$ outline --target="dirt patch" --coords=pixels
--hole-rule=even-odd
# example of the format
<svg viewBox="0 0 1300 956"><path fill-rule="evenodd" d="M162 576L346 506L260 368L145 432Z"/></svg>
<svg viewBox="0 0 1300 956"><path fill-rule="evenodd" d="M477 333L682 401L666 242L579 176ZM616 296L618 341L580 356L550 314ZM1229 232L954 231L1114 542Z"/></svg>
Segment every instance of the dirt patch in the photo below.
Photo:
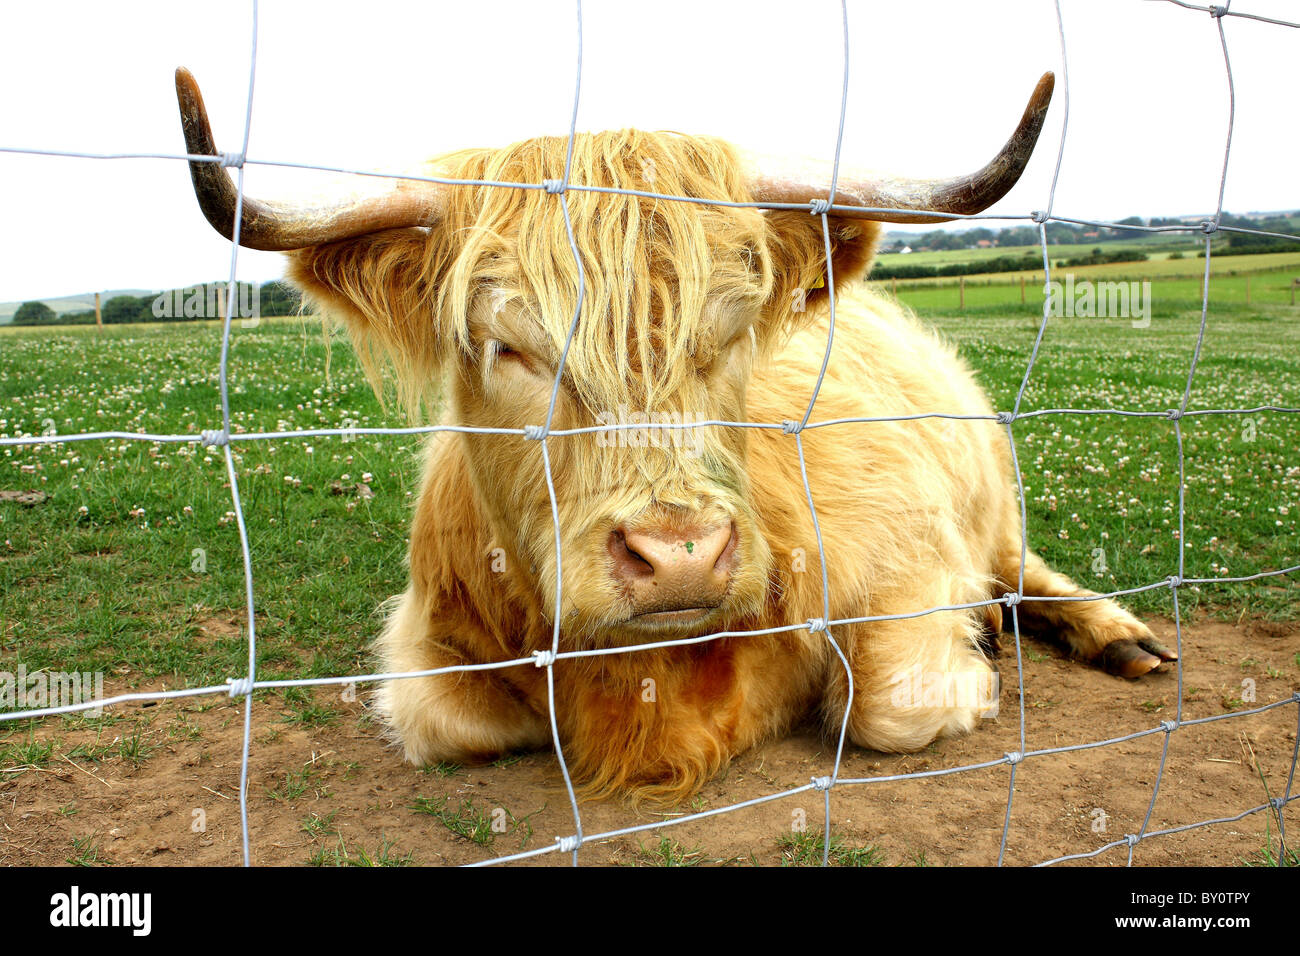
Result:
<svg viewBox="0 0 1300 956"><path fill-rule="evenodd" d="M0 503L7 503L11 502L26 506L32 506L43 503L50 497L44 492L37 490L0 490Z"/></svg>
<svg viewBox="0 0 1300 956"><path fill-rule="evenodd" d="M117 559L120 554L120 549L114 548L99 548L92 550L75 552L69 556L74 560L90 562L99 559Z"/></svg>
<svg viewBox="0 0 1300 956"><path fill-rule="evenodd" d="M1264 620L1249 622L1246 626L1247 633L1253 638L1265 640L1270 639L1281 641L1289 641L1293 644L1300 644L1300 629L1294 623Z"/></svg>
<svg viewBox="0 0 1300 956"><path fill-rule="evenodd" d="M194 622L197 638L206 644L219 639L238 638L245 632L239 620L215 617L207 617Z"/></svg>
<svg viewBox="0 0 1300 956"><path fill-rule="evenodd" d="M487 766L423 771L403 763L381 738L361 695L326 688L306 695L261 695L254 701L249 800L253 861L262 864L410 861L421 864L464 864L552 845L575 828L554 754L533 753ZM115 707L104 722L46 720L33 728L0 727L0 863L11 865L111 864L234 865L241 862L239 787L244 702L217 697ZM650 823L650 831L587 842L579 856L586 865L685 862L778 864L799 855L798 822L815 838L823 821L822 794L807 792L672 827L660 826L687 813L775 794L831 771L834 748L807 730L744 755L704 789L694 805L667 810L600 801L581 805L585 835ZM1094 850L1141 828L1158 777L1164 732L1108 746L1028 758L1017 767L1006 862L1019 865ZM885 864L971 865L997 862L1010 775L1006 764L944 776L837 786L830 794L833 825L845 848L873 846ZM1288 705L1260 714L1183 728L1172 735L1149 832L1236 814L1267 800L1256 762L1273 797L1283 794L1296 743L1297 707ZM1025 729L1027 750L1088 743L1149 729L1176 716L1178 689L1174 670L1131 683L1063 659L1046 645L1025 642ZM1207 717L1287 699L1300 687L1300 630L1249 621L1240 626L1207 622L1184 629L1183 719ZM840 779L941 770L988 761L1021 749L1014 650L1003 650L1001 714L965 738L940 742L919 754L889 756L847 746ZM1140 865L1238 865L1266 846L1267 813L1143 841L1133 851ZM1118 847L1083 863L1123 866L1128 850ZM530 865L567 864L569 856L553 852L524 862ZM1156 635L1174 646L1173 624L1156 621ZM1292 833L1300 831L1295 804L1283 811Z"/></svg>

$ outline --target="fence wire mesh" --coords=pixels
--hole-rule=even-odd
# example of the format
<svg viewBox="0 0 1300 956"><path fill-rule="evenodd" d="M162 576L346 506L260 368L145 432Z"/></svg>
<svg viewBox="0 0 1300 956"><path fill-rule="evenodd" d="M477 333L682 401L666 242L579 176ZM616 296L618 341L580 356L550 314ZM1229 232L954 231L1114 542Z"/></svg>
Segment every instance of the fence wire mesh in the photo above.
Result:
<svg viewBox="0 0 1300 956"><path fill-rule="evenodd" d="M58 435L0 437L0 446L110 440L199 444L223 449L242 555L248 636L247 673L219 685L123 694L65 705L0 713L0 722L64 715L127 703L223 694L244 699L240 779L240 815L244 866L252 866L252 837L247 816L253 696L256 692L298 687L351 685L518 667L545 668L551 736L573 819L573 832L546 846L482 861L473 866L495 865L556 853L567 854L576 867L582 845L701 820L810 792L823 794L822 864L829 864L833 789L958 774L1006 765L1009 769L1006 807L997 862L1003 864L1013 815L1017 767L1027 759L1105 747L1163 733L1160 761L1142 825L1134 832L1089 851L1041 861L1038 866L1091 858L1124 847L1131 866L1137 844L1147 839L1239 820L1271 810L1278 827L1280 859L1287 854L1283 808L1300 796L1293 792L1300 751L1300 694L1259 707L1196 719L1183 720L1183 637L1178 590L1189 585L1241 583L1300 572L1300 564L1239 577L1187 578L1181 546L1177 569L1162 581L1090 596L1052 597L1025 595L1023 587L1028 536L1026 508L1014 428L1016 421L1051 415L1150 417L1171 420L1179 452L1178 524L1180 542L1185 540L1186 482L1182 419L1210 415L1245 415L1266 411L1298 415L1300 408L1274 405L1221 409L1190 409L1189 404L1208 322L1212 236L1221 231L1300 241L1298 236L1220 224L1235 120L1235 93L1224 20L1236 17L1300 30L1300 24L1229 9L1231 4L1204 6L1176 0L1149 0L1209 14L1222 49L1229 104L1216 211L1197 226L1150 226L1059 216L1052 211L1068 132L1070 87L1065 24L1059 0L1053 0L1060 46L1064 119L1045 209L1017 215L960 215L934 210L919 210L946 220L989 219L1032 222L1037 226L1043 261L1045 301L1032 350L1011 409L991 416L945 413L810 420L831 358L836 314L829 214L849 207L835 205L849 88L850 32L848 0L841 0L843 71L839 120L829 194L810 203L734 202L572 183L570 176L582 82L583 16L581 0L576 0L576 58L574 91L563 179L533 183L439 178L249 158L248 153L257 64L258 0L253 0L246 107L240 151L216 155L72 151L10 146L0 152L91 159L162 159L214 163L235 169L236 200L219 369L221 426L195 435L105 431ZM712 427L779 430L792 437L798 456L805 496L816 537L822 577L822 617L780 627L713 633L699 637L589 650L560 650L563 550L548 441L565 436L643 427L632 422L573 429L551 429L564 368L577 329L585 292L585 267L573 232L567 197L570 192L614 193L710 206L803 210L821 219L829 306L829 332L820 371L801 420L776 422L704 421L655 425L664 429ZM578 273L578 298L543 423L513 429L440 424L408 427L363 427L244 432L232 430L228 389L230 332L235 305L245 166L252 164L431 182L460 187L542 190L560 204ZM231 443L314 437L427 434L436 432L519 436L538 442L553 520L556 572L551 648L526 658L398 673L371 673L303 679L258 679L253 560ZM726 638L769 635L802 630L822 634L846 673L848 696L830 773L782 791L712 809L598 833L586 833L561 742L555 702L554 668L572 659L697 644ZM808 475L801 432L810 428L925 419L992 420L1004 426L1014 468L1020 513L1021 557L1016 591L999 599L917 609L909 613L832 618L825 549ZM1105 408L1057 408L1020 411L1053 309L1052 265L1046 228L1049 221L1146 232L1201 232L1205 244L1199 330L1179 407L1163 411ZM846 625L914 618L945 611L983 607L1002 604L1010 611L1018 684L1019 749L998 759L943 769L858 778L840 776L853 691L853 672L834 633ZM1092 601L1165 588L1170 590L1177 641L1177 706L1175 719L1133 733L1081 744L1029 749L1026 733L1024 674L1018 606L1025 601ZM1255 715L1295 705L1297 732L1284 793L1238 813L1160 830L1148 829L1161 786L1171 738L1185 727Z"/></svg>

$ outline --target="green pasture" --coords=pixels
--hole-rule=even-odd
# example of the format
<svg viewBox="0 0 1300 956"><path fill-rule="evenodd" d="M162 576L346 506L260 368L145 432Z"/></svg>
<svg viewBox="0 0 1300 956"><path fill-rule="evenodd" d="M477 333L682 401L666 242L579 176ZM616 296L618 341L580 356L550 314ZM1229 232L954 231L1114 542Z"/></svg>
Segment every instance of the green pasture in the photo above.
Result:
<svg viewBox="0 0 1300 956"><path fill-rule="evenodd" d="M39 490L49 497L34 505L0 500L0 669L104 670L111 680L137 684L164 678L174 685L220 682L245 670L244 577L223 452L190 444L96 440L0 448L0 490ZM1030 543L1061 569L1098 591L1141 586L1175 573L1181 550L1189 579L1246 575L1300 563L1300 414L1266 412L1182 420L1187 488L1186 540L1178 536L1178 458L1174 423L1164 418L1053 415L1019 420L1012 426L1025 487ZM253 556L260 673L266 676L324 676L367 670L367 646L379 629L375 605L406 585L403 562L410 511L418 485L417 436L370 436L238 443L233 447ZM194 433L220 425L217 372L221 335L218 324L0 330L0 436L109 430ZM1191 280L1173 280L1158 293L1150 326L1136 329L1126 318L1050 320L1021 408L1110 408L1159 412L1179 405L1200 322L1199 295ZM395 412L380 410L344 340L334 342L330 365L317 323L265 319L257 328L232 330L230 368L232 419L236 431L406 424ZM1203 354L1193 382L1190 409L1300 404L1300 312L1277 302L1271 278L1256 277L1256 306L1230 305L1234 277L1217 278ZM919 289L900 282L899 296L957 343L1002 410L1011 407L1028 363L1042 303L1018 306L1018 286L967 286L968 309L957 313L945 289ZM1300 615L1294 575L1237 585L1188 585L1179 592L1183 615L1296 617ZM1141 613L1172 614L1169 589L1134 595L1128 603Z"/></svg>
<svg viewBox="0 0 1300 956"><path fill-rule="evenodd" d="M1080 243L1053 243L1048 246L1053 261L1087 255L1095 248L1111 251L1121 248L1139 251L1154 260L1163 259L1174 253L1181 253L1186 257L1194 257L1205 248L1203 240L1183 234L1156 233L1136 239L1103 241L1096 239ZM1023 246L997 246L981 248L917 251L909 253L882 253L876 258L882 265L895 266L908 264L935 266L984 261L1005 257L1016 258L1026 255L1041 255L1041 245Z"/></svg>
<svg viewBox="0 0 1300 956"><path fill-rule="evenodd" d="M942 314L953 311L1042 315L1045 290L1043 271L1023 275L1017 273L970 276L962 283L955 278L882 281L873 285L893 294L920 314ZM1242 259L1273 259L1272 255L1226 258L1212 262L1209 297L1211 310L1244 314L1261 307L1277 307L1280 315L1291 315L1300 320L1300 288L1293 289L1293 280L1300 279L1300 254L1280 254L1291 259L1292 264L1263 271L1247 271L1231 267L1245 265ZM1076 305L1080 302L1084 282L1148 283L1152 315L1170 317L1192 308L1200 312L1204 287L1204 260L1192 261L1200 271L1192 275L1171 274L1156 268L1167 263L1125 263L1052 270L1051 277L1058 298L1073 287ZM1183 266L1188 260L1167 262L1168 266ZM1067 285L1069 275L1074 277L1072 286ZM1293 293L1297 304L1292 306Z"/></svg>
<svg viewBox="0 0 1300 956"><path fill-rule="evenodd" d="M1119 262L1096 266L1073 266L1072 270L1088 269L1117 272L1126 276L1179 275L1200 275L1204 268L1204 239L1157 234L1138 239L1103 243L1096 240L1082 243L1048 244L1049 255L1053 268L1069 259L1086 256L1098 248L1108 253L1128 249L1148 257L1143 261ZM1041 261L1042 249L1041 245L1030 245L878 254L874 262L891 268L904 265L939 266L983 262L1004 258L1018 259L1030 255ZM1300 250L1240 255L1219 255L1227 246L1225 241L1212 244L1211 257L1214 270L1257 271L1300 265ZM953 282L955 277L939 277L930 281ZM1017 276L1021 273L996 273L998 277Z"/></svg>

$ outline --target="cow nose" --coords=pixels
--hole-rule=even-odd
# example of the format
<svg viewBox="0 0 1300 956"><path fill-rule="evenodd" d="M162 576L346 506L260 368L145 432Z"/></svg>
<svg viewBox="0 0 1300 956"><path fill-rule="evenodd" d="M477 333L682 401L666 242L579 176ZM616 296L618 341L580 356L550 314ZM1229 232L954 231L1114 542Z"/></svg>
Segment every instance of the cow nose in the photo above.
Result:
<svg viewBox="0 0 1300 956"><path fill-rule="evenodd" d="M608 543L614 577L632 600L633 616L670 612L697 611L716 607L724 598L734 568L737 537L734 521L710 527L675 528L671 531L639 530L621 527L611 532Z"/></svg>

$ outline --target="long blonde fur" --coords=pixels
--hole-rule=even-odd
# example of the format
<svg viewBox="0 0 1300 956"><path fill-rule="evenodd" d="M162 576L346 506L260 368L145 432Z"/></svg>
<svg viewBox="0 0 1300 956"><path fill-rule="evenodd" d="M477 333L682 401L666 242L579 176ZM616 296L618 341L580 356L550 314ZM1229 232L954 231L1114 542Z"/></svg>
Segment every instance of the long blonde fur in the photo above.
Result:
<svg viewBox="0 0 1300 956"><path fill-rule="evenodd" d="M554 373L577 313L552 429L588 428L618 408L767 424L801 419L814 390L829 334L821 219L802 212L763 212L601 192L458 187L436 227L389 232L294 253L289 273L312 305L346 325L377 388L385 364L413 411L444 395L448 422L513 429L545 421ZM822 570L794 437L780 431L709 427L692 434L692 444L614 445L591 433L547 438L559 520L563 566L555 561L555 531L539 443L512 436L441 434L431 438L411 533L409 582L376 646L384 670L404 671L515 659L550 648L558 580L562 650L633 645L656 636L627 630L628 603L611 577L606 544L613 527L664 531L731 520L738 531L738 563L723 607L693 633L779 627L824 617ZM736 754L816 713L836 729L850 701L836 641L854 670L848 733L858 745L906 751L975 726L981 707L900 699L898 691L910 674L987 674L981 611L945 611L917 618L723 639L700 645L560 661L554 668L557 716L567 761L589 794L628 793L672 800L689 795ZM801 437L825 552L831 618L902 614L996 597L1015 587L1020 558L1019 524L1005 439L994 422L924 419L809 428ZM990 415L988 400L956 353L890 301L860 284L875 247L877 224L830 220L837 304L833 353L811 420L949 413ZM387 682L378 698L389 727L412 761L475 760L549 744L546 672L527 667ZM626 130L576 138L571 183L743 202L750 198L731 147L712 139ZM541 138L499 150L464 151L435 161L430 169L456 178L538 182L563 176L567 140ZM1110 601L1075 612L1054 607L1052 623L1099 645L1150 632ZM1025 588L1074 588L1030 554ZM565 207L581 259L583 295L566 224Z"/></svg>

